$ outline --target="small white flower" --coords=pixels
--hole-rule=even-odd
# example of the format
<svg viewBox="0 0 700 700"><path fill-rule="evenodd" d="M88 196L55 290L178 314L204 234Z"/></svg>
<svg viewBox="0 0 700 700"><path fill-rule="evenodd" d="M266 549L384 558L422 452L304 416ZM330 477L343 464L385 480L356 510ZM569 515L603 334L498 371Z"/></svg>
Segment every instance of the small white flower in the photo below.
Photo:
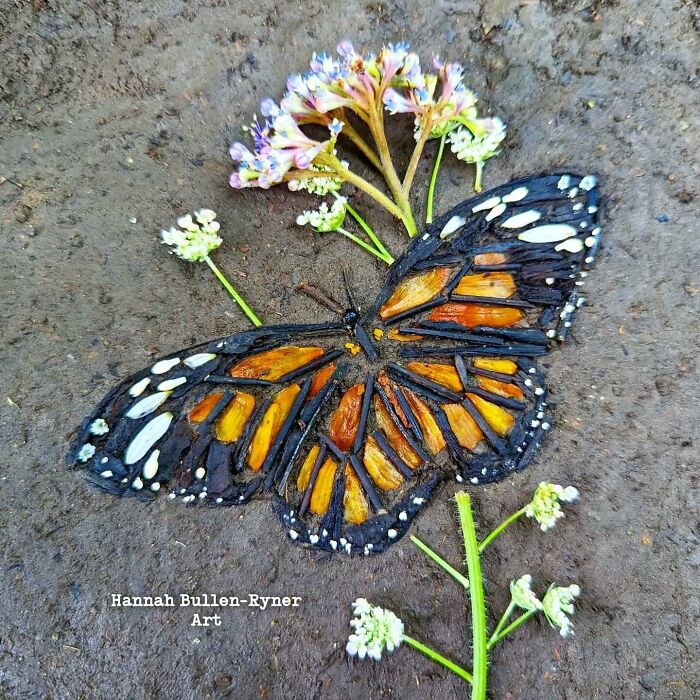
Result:
<svg viewBox="0 0 700 700"><path fill-rule="evenodd" d="M517 580L511 582L510 586L512 601L519 607L527 611L542 610L543 604L537 597L531 588L532 579L531 575L527 574Z"/></svg>
<svg viewBox="0 0 700 700"><path fill-rule="evenodd" d="M173 246L177 245L183 238L185 234L172 226L169 230L161 230L161 242L166 245Z"/></svg>
<svg viewBox="0 0 700 700"><path fill-rule="evenodd" d="M305 190L313 194L320 196L324 196L330 193L337 192L341 189L343 183L341 179L329 175L329 177L320 177L290 180L288 186L291 191L298 191ZM321 166L312 164L309 169L316 172L325 172L332 173L331 169L326 166ZM342 165L347 169L350 164L346 161L341 161Z"/></svg>
<svg viewBox="0 0 700 700"><path fill-rule="evenodd" d="M208 224L212 222L216 219L216 213L209 209L201 209L194 212L194 216L199 223L203 225Z"/></svg>
<svg viewBox="0 0 700 700"><path fill-rule="evenodd" d="M452 151L456 154L457 158L468 163L482 163L493 156L499 154L499 146L506 136L506 126L499 117L482 119L477 122L481 129L480 135L474 135L468 128L463 128L450 132L449 137Z"/></svg>
<svg viewBox="0 0 700 700"><path fill-rule="evenodd" d="M378 606L372 606L366 599L358 598L353 604L355 618L350 623L355 632L349 635L346 650L349 655L356 656L360 659L368 657L374 660L380 660L383 649L391 652L403 642L403 623L392 611L384 609Z"/></svg>
<svg viewBox="0 0 700 700"><path fill-rule="evenodd" d="M323 202L317 210L305 211L297 217L296 223L301 226L308 224L312 226L316 231L323 232L335 231L341 227L345 218L347 201L345 197L338 197L329 209L327 202Z"/></svg>
<svg viewBox="0 0 700 700"><path fill-rule="evenodd" d="M105 420L101 418L97 418L90 425L88 429L90 433L96 436L100 436L105 434L109 432L109 427Z"/></svg>
<svg viewBox="0 0 700 700"><path fill-rule="evenodd" d="M192 262L199 262L207 258L210 252L221 245L222 240L217 234L220 228L220 223L214 220L216 213L208 209L202 209L194 213L199 223L194 222L190 214L178 218L177 223L183 230L179 230L173 227L168 230L161 230L161 242L166 245L171 246L175 254L182 259Z"/></svg>
<svg viewBox="0 0 700 700"><path fill-rule="evenodd" d="M550 587L543 599L542 604L544 612L552 627L558 628L562 637L565 637L573 634L573 624L567 616L574 613L574 607L573 603L574 599L580 596L581 590L578 585L573 584L567 587Z"/></svg>
<svg viewBox="0 0 700 700"><path fill-rule="evenodd" d="M579 493L577 489L570 486L565 488L559 485L545 482L541 482L534 493L532 501L525 508L525 516L536 519L540 526L541 530L545 531L555 526L557 520L561 518L564 514L558 502L572 502L578 499Z"/></svg>
<svg viewBox="0 0 700 700"><path fill-rule="evenodd" d="M77 459L82 462L86 462L93 457L96 451L95 446L89 443L85 443L81 448L77 454Z"/></svg>

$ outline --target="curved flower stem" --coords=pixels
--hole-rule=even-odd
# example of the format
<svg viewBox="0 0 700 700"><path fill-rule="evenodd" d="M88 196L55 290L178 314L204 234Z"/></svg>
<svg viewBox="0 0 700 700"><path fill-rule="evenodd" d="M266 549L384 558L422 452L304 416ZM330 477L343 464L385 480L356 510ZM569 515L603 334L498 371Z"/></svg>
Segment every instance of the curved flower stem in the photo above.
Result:
<svg viewBox="0 0 700 700"><path fill-rule="evenodd" d="M478 544L471 506L470 496L465 492L457 492L456 498L464 540L468 573L470 584L470 594L472 614L473 660L472 700L485 700L487 685L487 666L488 660L486 626L486 617L482 575Z"/></svg>
<svg viewBox="0 0 700 700"><path fill-rule="evenodd" d="M408 197L420 158L425 145L429 137L433 124L431 119L427 118L425 122L421 126L421 134L416 144L404 177L402 185L402 190L405 197Z"/></svg>
<svg viewBox="0 0 700 700"><path fill-rule="evenodd" d="M489 644L495 640L499 635L502 629L507 623L511 616L515 608L517 607L515 603L511 600L506 610L499 621L494 631L488 641L487 648Z"/></svg>
<svg viewBox="0 0 700 700"><path fill-rule="evenodd" d="M419 651L432 660L444 666L463 679L470 683L473 681L472 676L469 672L432 649L418 641L404 634L403 641L415 649Z"/></svg>
<svg viewBox="0 0 700 700"><path fill-rule="evenodd" d="M469 589L469 579L466 577L448 563L439 555L431 549L416 536L411 535L410 538L413 543L424 553L454 578L467 590Z"/></svg>
<svg viewBox="0 0 700 700"><path fill-rule="evenodd" d="M482 191L482 177L484 165L484 161L478 161L475 163L476 169L476 173L474 186L474 190L478 193Z"/></svg>
<svg viewBox="0 0 700 700"><path fill-rule="evenodd" d="M535 610L525 612L512 623L498 634L498 636L493 635L487 645L487 649L489 650L509 634L517 629L534 616L539 611Z"/></svg>
<svg viewBox="0 0 700 700"><path fill-rule="evenodd" d="M354 208L346 202L346 210L357 222L366 233L377 249L384 257L386 261L391 265L394 261L393 255L392 256L372 229ZM341 196L336 192L331 193L338 199Z"/></svg>
<svg viewBox="0 0 700 700"><path fill-rule="evenodd" d="M510 516L498 526L485 538L480 542L478 547L480 553L495 539L512 523L517 520L525 514L525 508L522 508Z"/></svg>
<svg viewBox="0 0 700 700"><path fill-rule="evenodd" d="M426 223L429 224L433 222L433 206L435 186L437 177L441 163L447 134L443 134L440 139L439 146L428 189L426 209Z"/></svg>
<svg viewBox="0 0 700 700"><path fill-rule="evenodd" d="M390 260L382 253L368 244L360 238L341 227L334 229L351 240L355 243L363 248L379 259L388 264L394 261L392 257Z"/></svg>
<svg viewBox="0 0 700 700"><path fill-rule="evenodd" d="M224 287L231 295L239 305L250 321L257 327L262 326L262 323L245 301L238 293L219 269L208 256L204 258L204 260Z"/></svg>
<svg viewBox="0 0 700 700"><path fill-rule="evenodd" d="M348 121L346 117L343 116L344 125L341 134L348 138L361 152L367 159L377 170L382 171L382 165L380 159L371 147Z"/></svg>

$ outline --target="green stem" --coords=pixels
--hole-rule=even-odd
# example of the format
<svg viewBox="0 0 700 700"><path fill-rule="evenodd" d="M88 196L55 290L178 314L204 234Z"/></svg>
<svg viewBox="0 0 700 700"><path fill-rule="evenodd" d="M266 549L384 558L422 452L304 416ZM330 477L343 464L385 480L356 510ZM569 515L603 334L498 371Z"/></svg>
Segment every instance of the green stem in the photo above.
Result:
<svg viewBox="0 0 700 700"><path fill-rule="evenodd" d="M477 161L475 165L476 165L476 173L474 186L474 190L478 193L482 191L482 178L484 163L483 161Z"/></svg>
<svg viewBox="0 0 700 700"><path fill-rule="evenodd" d="M467 567L470 584L470 594L472 614L473 662L472 700L485 700L487 687L488 660L485 605L482 574L478 543L475 528L471 506L471 500L469 494L465 492L457 492L456 498L464 540Z"/></svg>
<svg viewBox="0 0 700 700"><path fill-rule="evenodd" d="M498 526L485 538L479 543L479 552L483 552L486 547L504 531L507 527L525 514L525 509L524 507L510 516Z"/></svg>
<svg viewBox="0 0 700 700"><path fill-rule="evenodd" d="M382 253L386 260L390 264L394 262L394 258L392 256L372 229L354 208L350 204L346 202L346 209L366 233L375 245L376 248ZM331 193L338 199L341 196L336 192Z"/></svg>
<svg viewBox="0 0 700 700"><path fill-rule="evenodd" d="M416 536L411 535L410 538L413 543L424 553L460 583L465 589L469 590L469 579L462 574L448 563L439 555L431 549Z"/></svg>
<svg viewBox="0 0 700 700"><path fill-rule="evenodd" d="M219 269L208 256L203 259L216 276L221 283L231 295L239 305L250 321L257 327L262 326L262 323L245 301L238 293Z"/></svg>
<svg viewBox="0 0 700 700"><path fill-rule="evenodd" d="M472 676L469 672L432 649L418 641L404 634L402 640L415 649L419 651L432 660L444 666L463 679L470 683L473 682Z"/></svg>
<svg viewBox="0 0 700 700"><path fill-rule="evenodd" d="M358 237L341 227L340 227L335 230L345 236L361 247L387 264L391 264L394 260L389 261L382 253L374 248Z"/></svg>
<svg viewBox="0 0 700 700"><path fill-rule="evenodd" d="M433 206L435 186L443 154L447 134L443 134L441 138L429 185L427 197L426 216L426 223L429 224L433 222Z"/></svg>
<svg viewBox="0 0 700 700"><path fill-rule="evenodd" d="M497 637L492 636L487 645L487 649L489 650L509 634L517 629L535 615L539 611L535 610L531 610L524 613L499 633Z"/></svg>
<svg viewBox="0 0 700 700"><path fill-rule="evenodd" d="M515 608L517 607L515 603L511 600L506 610L499 621L494 631L488 641L490 643L497 638L502 629L507 623L511 616Z"/></svg>
<svg viewBox="0 0 700 700"><path fill-rule="evenodd" d="M433 125L432 120L428 117L422 125L421 133L415 147L405 174L402 186L402 190L404 197L408 198L412 184L422 152L427 141Z"/></svg>
<svg viewBox="0 0 700 700"><path fill-rule="evenodd" d="M342 118L343 122L343 128L341 134L350 140L361 152L375 168L381 172L382 168L381 162L378 156L357 131L349 122L343 114Z"/></svg>

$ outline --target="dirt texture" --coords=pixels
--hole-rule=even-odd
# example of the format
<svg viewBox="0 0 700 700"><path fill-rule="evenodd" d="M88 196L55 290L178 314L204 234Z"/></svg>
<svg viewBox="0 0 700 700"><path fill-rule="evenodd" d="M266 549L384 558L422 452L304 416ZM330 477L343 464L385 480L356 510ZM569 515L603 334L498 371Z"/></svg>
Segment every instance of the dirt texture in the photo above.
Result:
<svg viewBox="0 0 700 700"><path fill-rule="evenodd" d="M294 217L313 200L282 188L241 193L228 188L228 145L265 95L280 97L287 73L304 70L312 51L330 50L344 37L371 49L391 40L409 40L427 62L434 52L463 62L482 106L510 124L503 154L486 166L486 188L522 175L562 168L601 174L605 197L605 246L587 286L589 301L565 346L544 359L556 404L554 428L532 467L498 485L472 489L484 530L524 502L541 479L578 486L583 498L552 533L543 534L531 523L517 524L485 557L487 595L494 618L508 604L507 582L529 571L541 592L550 581L581 583L575 637L563 640L541 620L520 631L492 652L489 695L494 698L698 698L698 395L698 95L698 7L685 0L587 2L447 1L311 2L0 0L0 177L2 264L0 268L2 494L0 560L0 696L11 698L463 698L469 690L460 680L405 647L376 664L349 660L344 651L351 601L361 595L396 611L411 634L469 666L468 600L406 538L380 557L320 557L288 543L266 500L239 509L192 509L161 499L151 505L101 494L63 464L71 431L113 384L161 354L248 326L206 267L183 264L157 244L158 230L186 211L205 206L218 212L226 241L214 259L268 322L308 322L330 315L293 290L303 280L340 293L340 267L350 264L365 305L381 285L382 265L341 239L297 228ZM111 608L111 594L143 595L167 592L302 596L298 609L223 609L221 627L192 628L192 610ZM458 485L447 484L412 530L456 564L464 557L452 497ZM436 209L440 213L470 194L472 171L448 155L440 177ZM408 244L399 226L361 194L354 200L396 254ZM404 167L411 147L410 121L397 118L390 131ZM418 173L414 204L421 212L433 146Z"/></svg>

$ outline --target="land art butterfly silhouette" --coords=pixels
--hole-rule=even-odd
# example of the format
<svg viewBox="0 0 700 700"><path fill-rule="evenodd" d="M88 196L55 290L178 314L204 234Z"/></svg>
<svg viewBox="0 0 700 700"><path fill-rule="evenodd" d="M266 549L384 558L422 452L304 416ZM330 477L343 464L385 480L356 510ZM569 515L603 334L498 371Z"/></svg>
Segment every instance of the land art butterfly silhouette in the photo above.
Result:
<svg viewBox="0 0 700 700"><path fill-rule="evenodd" d="M378 553L402 537L441 481L450 475L473 484L490 483L527 466L551 423L544 375L536 361L566 337L576 311L585 301L580 292L601 240L597 178L563 174L518 179L464 202L429 226L390 268L386 284L366 313L347 312L341 322L270 326L208 342L164 357L111 390L78 430L69 451L68 463L86 469L91 482L113 494L152 498L163 491L187 504L243 505L256 495L270 494L289 539L323 550L361 554Z"/></svg>

